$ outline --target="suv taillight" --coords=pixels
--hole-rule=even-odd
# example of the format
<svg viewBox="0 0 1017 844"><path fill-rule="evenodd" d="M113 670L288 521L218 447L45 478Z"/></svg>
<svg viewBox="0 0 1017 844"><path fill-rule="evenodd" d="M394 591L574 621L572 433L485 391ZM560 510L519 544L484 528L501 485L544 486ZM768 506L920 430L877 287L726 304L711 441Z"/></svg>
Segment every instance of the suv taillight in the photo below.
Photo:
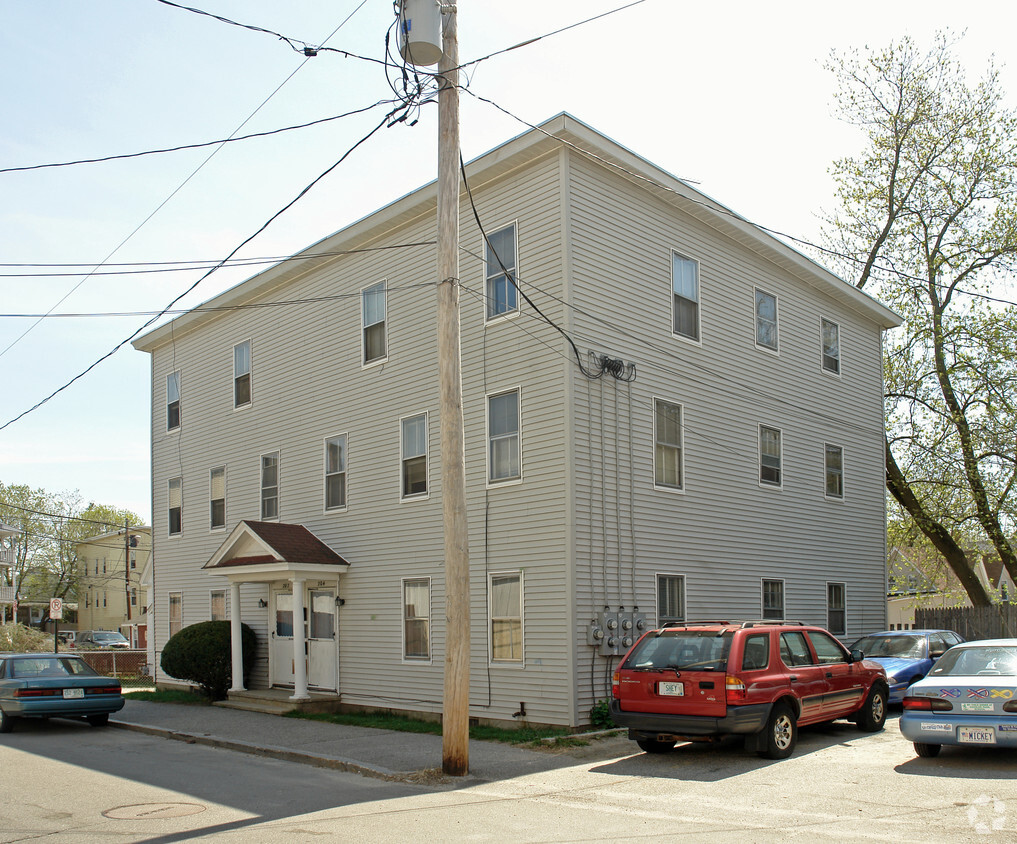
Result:
<svg viewBox="0 0 1017 844"><path fill-rule="evenodd" d="M746 696L746 687L742 680L738 677L729 675L725 677L725 685L726 701L729 703L744 700Z"/></svg>
<svg viewBox="0 0 1017 844"><path fill-rule="evenodd" d="M613 674L612 679L612 697L616 699L620 699L620 672L616 670Z"/></svg>

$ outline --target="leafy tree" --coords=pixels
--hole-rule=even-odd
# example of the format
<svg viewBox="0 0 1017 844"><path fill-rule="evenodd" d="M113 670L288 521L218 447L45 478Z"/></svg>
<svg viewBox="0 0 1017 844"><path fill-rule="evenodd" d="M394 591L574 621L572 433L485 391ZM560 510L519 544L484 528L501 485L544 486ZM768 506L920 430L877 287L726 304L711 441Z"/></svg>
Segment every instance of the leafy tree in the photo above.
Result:
<svg viewBox="0 0 1017 844"><path fill-rule="evenodd" d="M1017 578L1017 558L1011 538L1017 470L1014 453L1017 307L992 297L1000 278L1014 267L1017 238L1017 118L1004 104L998 73L991 62L979 83L968 86L948 35L939 33L932 48L923 53L909 37L881 50L832 58L829 67L838 77L837 107L842 118L864 132L867 146L859 156L838 160L833 167L840 207L827 221L826 239L834 251L851 259L841 269L860 288L872 289L905 318L905 325L889 336L885 366L887 407L887 487L896 503L947 562L976 606L991 602L964 548L989 543L1012 577Z"/></svg>

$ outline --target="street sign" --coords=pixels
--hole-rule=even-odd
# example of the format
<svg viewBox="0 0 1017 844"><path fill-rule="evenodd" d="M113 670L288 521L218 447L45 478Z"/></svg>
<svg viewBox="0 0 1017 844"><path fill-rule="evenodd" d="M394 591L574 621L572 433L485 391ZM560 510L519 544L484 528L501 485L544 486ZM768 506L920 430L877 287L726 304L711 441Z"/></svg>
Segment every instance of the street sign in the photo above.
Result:
<svg viewBox="0 0 1017 844"><path fill-rule="evenodd" d="M62 598L53 598L50 600L49 611L49 618L54 621L62 619Z"/></svg>

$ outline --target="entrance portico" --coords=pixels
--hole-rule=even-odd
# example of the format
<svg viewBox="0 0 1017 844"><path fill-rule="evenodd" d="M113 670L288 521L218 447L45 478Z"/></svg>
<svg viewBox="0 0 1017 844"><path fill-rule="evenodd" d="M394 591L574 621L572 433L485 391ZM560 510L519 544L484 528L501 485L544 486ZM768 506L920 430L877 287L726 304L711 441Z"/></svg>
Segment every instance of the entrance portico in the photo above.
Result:
<svg viewBox="0 0 1017 844"><path fill-rule="evenodd" d="M228 538L203 568L213 574L226 576L230 587L232 692L244 691L242 640L241 636L240 587L243 582L267 584L272 590L272 604L276 619L271 635L270 664L286 658L276 646L290 637L278 633L289 633L292 638L292 665L293 701L308 701L308 658L317 661L311 664L325 666L317 673L335 679L338 656L334 613L337 600L339 577L348 570L350 564L302 526L245 520L238 523ZM311 592L310 619L305 610L305 590L309 582L319 586ZM273 679L279 676L277 666L271 665ZM286 589L277 588L281 582ZM323 606L331 600L331 607Z"/></svg>

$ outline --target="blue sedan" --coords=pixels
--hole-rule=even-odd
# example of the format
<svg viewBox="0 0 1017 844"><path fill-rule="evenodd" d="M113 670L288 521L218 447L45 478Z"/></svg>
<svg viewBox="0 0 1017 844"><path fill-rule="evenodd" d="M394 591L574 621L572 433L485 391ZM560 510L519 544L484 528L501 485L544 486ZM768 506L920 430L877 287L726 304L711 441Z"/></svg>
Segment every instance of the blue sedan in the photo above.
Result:
<svg viewBox="0 0 1017 844"><path fill-rule="evenodd" d="M900 630L880 632L863 637L850 645L850 650L859 649L867 658L884 666L890 688L889 703L901 703L909 686L927 675L937 660L951 647L964 641L962 637L950 630Z"/></svg>
<svg viewBox="0 0 1017 844"><path fill-rule="evenodd" d="M915 752L921 757L936 757L943 745L1017 748L1017 638L969 642L952 647L936 664L925 679L914 684L904 699L904 709L899 723L902 734L914 743Z"/></svg>
<svg viewBox="0 0 1017 844"><path fill-rule="evenodd" d="M0 654L0 733L10 733L17 720L23 717L83 717L93 726L106 726L110 714L123 708L125 702L119 681L98 674L80 657L63 654L30 653L26 654Z"/></svg>

